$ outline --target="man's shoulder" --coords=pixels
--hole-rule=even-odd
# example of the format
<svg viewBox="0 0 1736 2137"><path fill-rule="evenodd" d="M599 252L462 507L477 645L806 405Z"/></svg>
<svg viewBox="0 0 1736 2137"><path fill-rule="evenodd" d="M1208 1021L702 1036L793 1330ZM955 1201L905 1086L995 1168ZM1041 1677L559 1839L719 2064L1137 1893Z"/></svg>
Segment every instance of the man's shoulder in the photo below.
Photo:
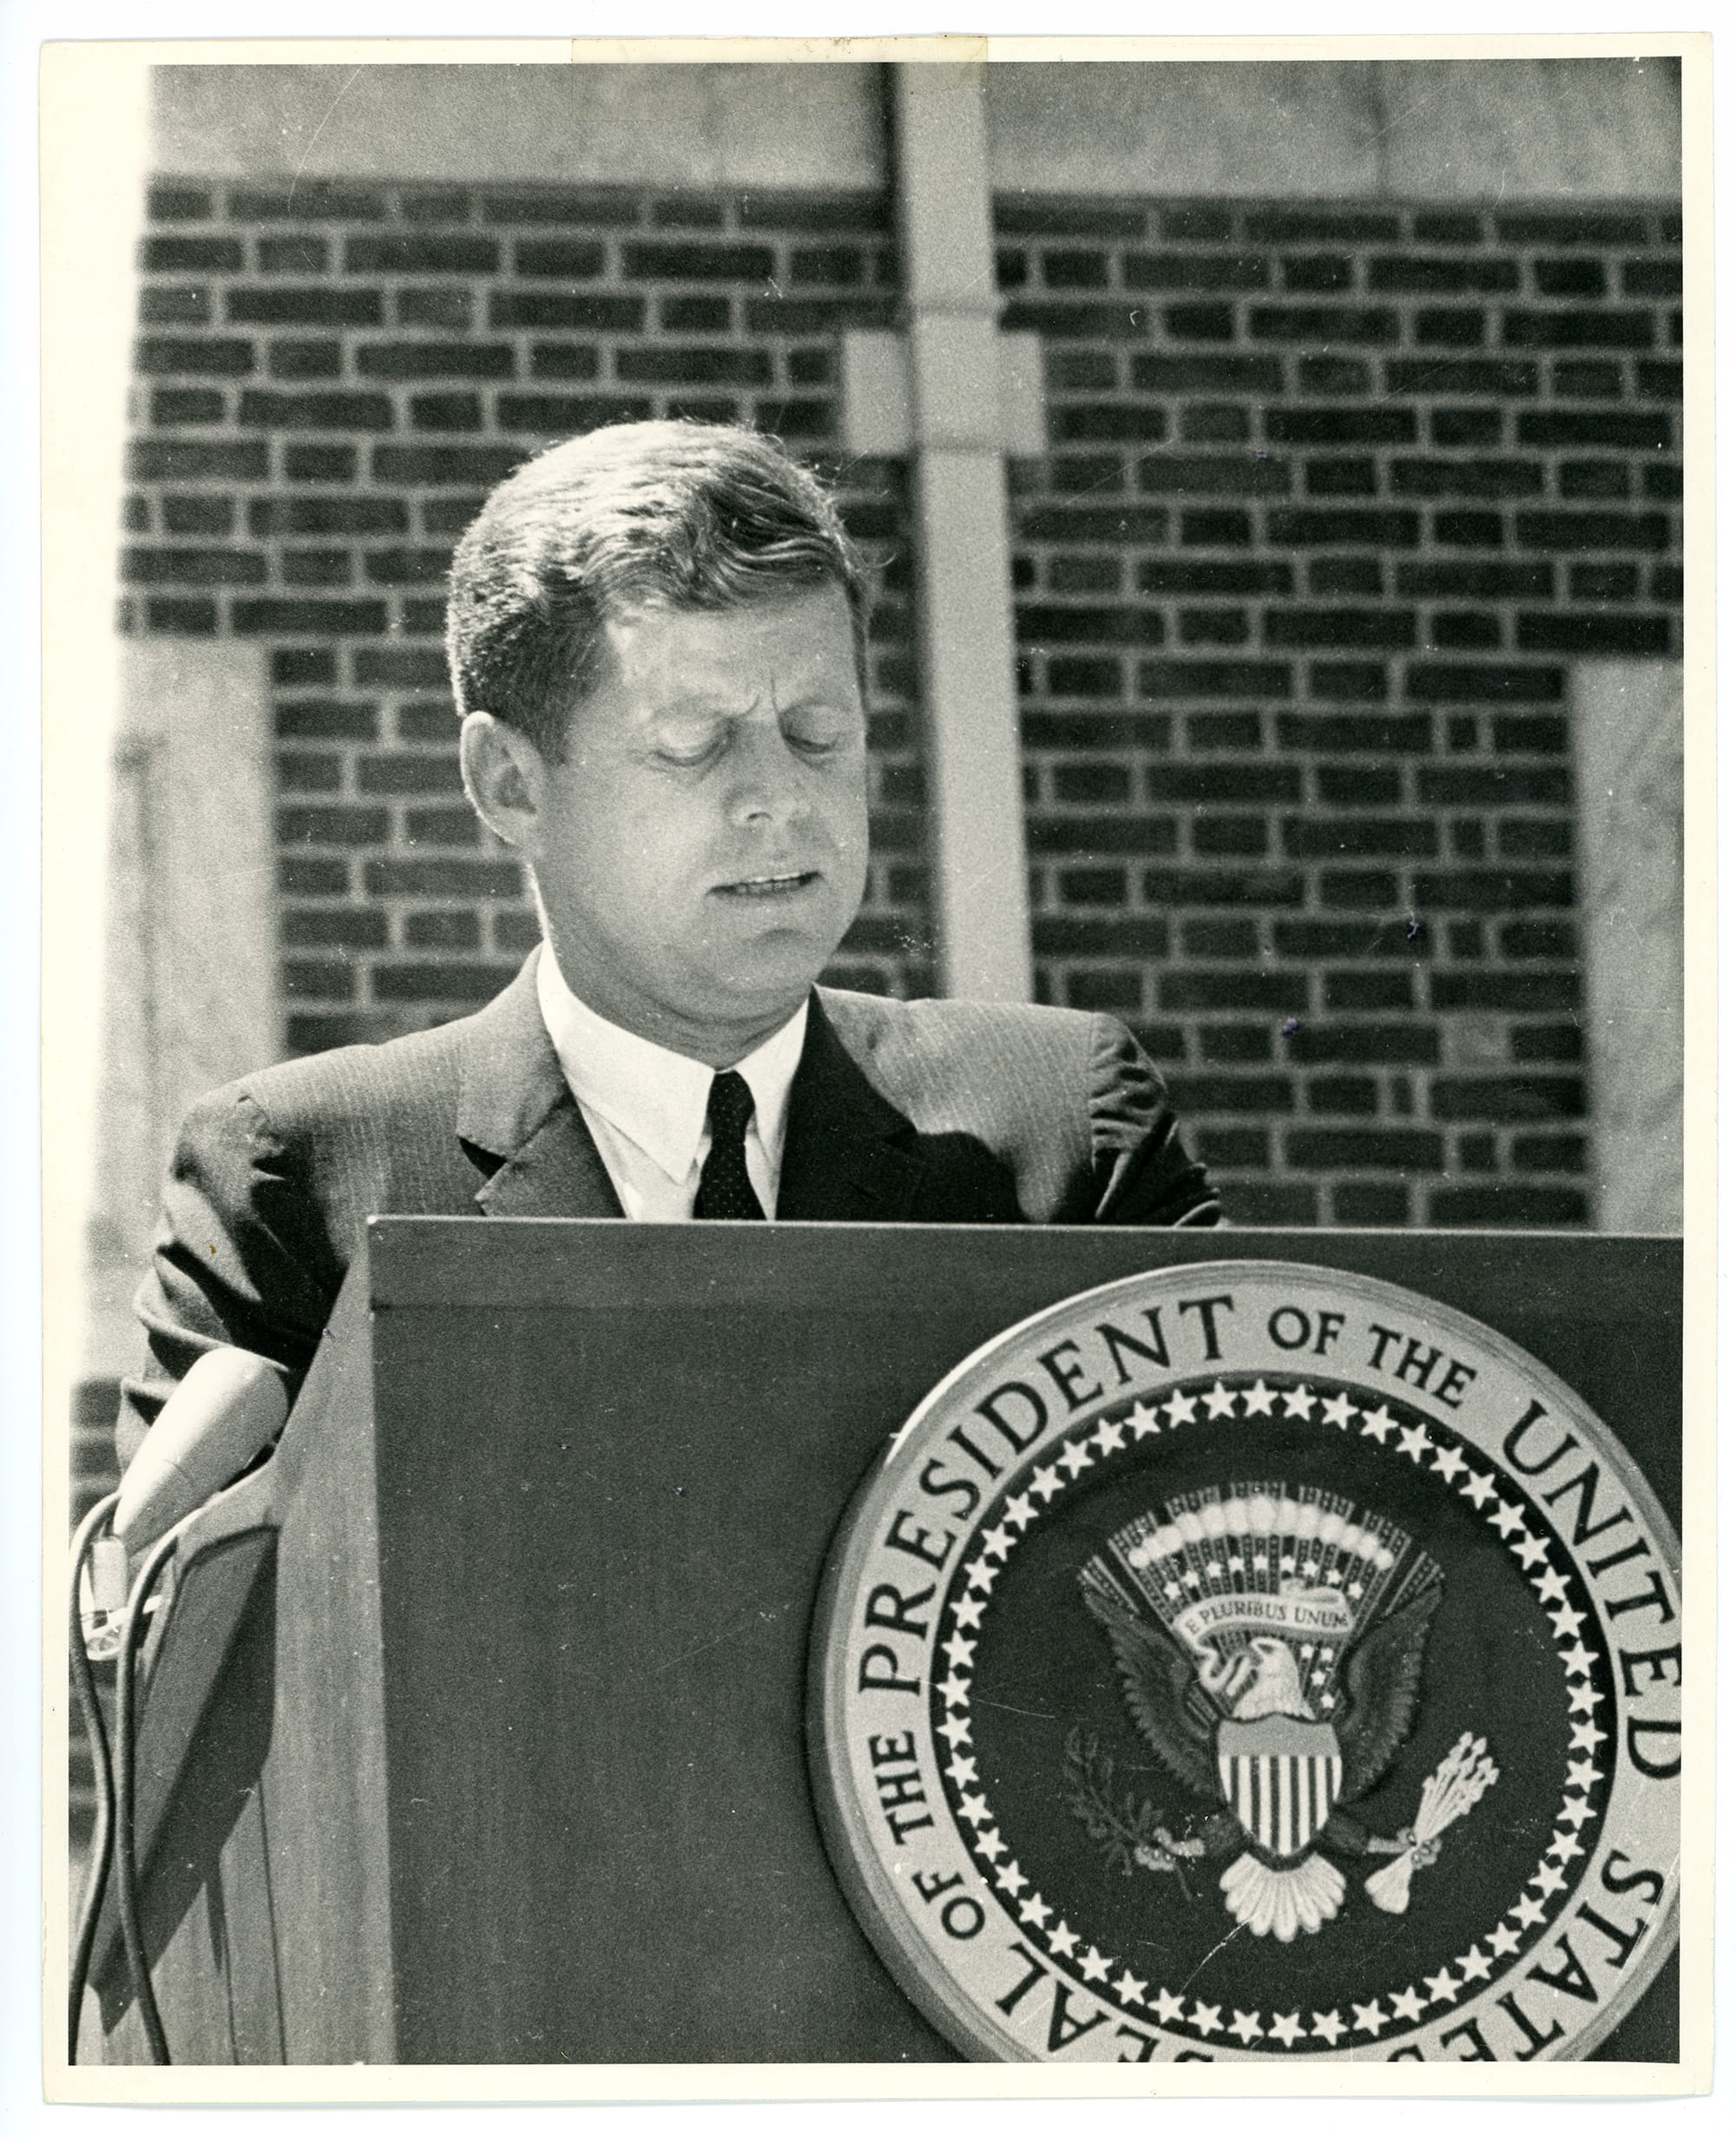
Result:
<svg viewBox="0 0 1736 2137"><path fill-rule="evenodd" d="M819 989L820 1007L843 1045L885 1097L937 1122L1002 1119L1015 1132L1052 1133L1065 1121L1082 1125L1112 1076L1117 1055L1143 1061L1130 1035L1112 1020L1088 1013L1037 1005L949 998L904 1000Z"/></svg>
<svg viewBox="0 0 1736 2137"><path fill-rule="evenodd" d="M535 1099L556 1071L536 1003L533 963L529 962L503 991L470 1015L376 1043L348 1045L279 1062L256 1071L213 1094L204 1107L255 1107L279 1134L293 1135L298 1131L409 1131L435 1115L448 1134L469 1086Z"/></svg>
<svg viewBox="0 0 1736 2137"><path fill-rule="evenodd" d="M873 1045L898 1042L943 1049L1008 1042L1062 1057L1076 1056L1097 1042L1108 1021L1089 1012L1034 1004L949 997L907 999L821 987L815 990L823 1009L841 1037Z"/></svg>
<svg viewBox="0 0 1736 2137"><path fill-rule="evenodd" d="M458 1085L463 1054L474 1018L468 1018L375 1043L356 1043L283 1061L252 1072L209 1094L194 1110L197 1115L250 1105L279 1134L291 1135L307 1128L333 1129L347 1124L385 1123L437 1108L449 1115Z"/></svg>

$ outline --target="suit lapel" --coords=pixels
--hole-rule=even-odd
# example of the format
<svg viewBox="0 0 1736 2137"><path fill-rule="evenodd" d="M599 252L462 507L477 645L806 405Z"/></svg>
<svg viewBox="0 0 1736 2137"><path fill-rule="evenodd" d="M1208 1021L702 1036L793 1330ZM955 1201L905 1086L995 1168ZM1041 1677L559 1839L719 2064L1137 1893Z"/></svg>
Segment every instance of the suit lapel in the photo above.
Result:
<svg viewBox="0 0 1736 2137"><path fill-rule="evenodd" d="M461 1059L457 1137L470 1162L483 1176L474 1200L489 1216L621 1218L624 1213L614 1185L566 1082L542 1019L536 994L534 955L508 989L469 1022ZM783 1220L892 1222L908 1215L927 1170L912 1124L875 1089L812 996L803 1054L793 1079L776 1215Z"/></svg>
<svg viewBox="0 0 1736 2137"><path fill-rule="evenodd" d="M536 1217L622 1217L620 1200L565 1079L544 1024L536 995L534 953L510 987L470 1022L461 1061L457 1135L471 1162L486 1176L474 1199L486 1214Z"/></svg>
<svg viewBox="0 0 1736 2137"><path fill-rule="evenodd" d="M777 1213L782 1221L898 1221L909 1213L926 1170L912 1124L878 1092L840 1040L816 996L811 996L806 1038L792 1089Z"/></svg>

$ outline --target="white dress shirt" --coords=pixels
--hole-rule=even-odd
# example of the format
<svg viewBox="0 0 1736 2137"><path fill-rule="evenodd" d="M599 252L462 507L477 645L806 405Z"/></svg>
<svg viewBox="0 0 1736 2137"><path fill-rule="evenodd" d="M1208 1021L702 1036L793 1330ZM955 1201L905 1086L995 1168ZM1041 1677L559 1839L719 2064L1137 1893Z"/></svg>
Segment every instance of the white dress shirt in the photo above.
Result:
<svg viewBox="0 0 1736 2137"><path fill-rule="evenodd" d="M574 996L546 943L539 954L536 981L541 1012L563 1072L629 1220L674 1222L689 1220L711 1138L706 1114L714 1071L707 1065L665 1049L605 1019ZM734 1067L750 1086L756 1104L745 1136L746 1172L766 1215L775 1214L792 1084L805 1041L808 1009L806 999L792 1017Z"/></svg>

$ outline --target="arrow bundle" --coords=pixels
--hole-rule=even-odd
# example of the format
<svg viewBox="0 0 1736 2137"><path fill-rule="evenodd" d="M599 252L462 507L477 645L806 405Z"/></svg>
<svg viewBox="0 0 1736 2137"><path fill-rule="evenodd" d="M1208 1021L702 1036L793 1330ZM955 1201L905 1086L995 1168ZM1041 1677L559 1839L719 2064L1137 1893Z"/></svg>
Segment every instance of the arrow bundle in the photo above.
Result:
<svg viewBox="0 0 1736 2137"><path fill-rule="evenodd" d="M1499 1777L1499 1770L1489 1755L1485 1739L1464 1733L1440 1763L1422 1788L1418 1811L1412 1826L1398 1836L1408 1844L1401 1853L1365 1881L1365 1889L1375 1904L1386 1911L1402 1913L1407 1910L1413 1871L1436 1859L1439 1835L1469 1812Z"/></svg>

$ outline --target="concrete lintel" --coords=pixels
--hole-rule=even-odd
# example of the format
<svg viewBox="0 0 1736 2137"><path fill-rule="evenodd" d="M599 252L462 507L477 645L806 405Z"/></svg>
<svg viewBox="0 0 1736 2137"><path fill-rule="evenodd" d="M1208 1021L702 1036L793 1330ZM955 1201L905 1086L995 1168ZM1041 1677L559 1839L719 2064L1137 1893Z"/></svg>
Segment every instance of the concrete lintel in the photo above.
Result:
<svg viewBox="0 0 1736 2137"><path fill-rule="evenodd" d="M878 189L887 179L877 68L871 64L700 64L262 65L169 66L155 70L152 101L155 167L165 174L210 178L465 182L595 187L656 185L680 188Z"/></svg>
<svg viewBox="0 0 1736 2137"><path fill-rule="evenodd" d="M1680 187L1678 62L1657 57L1467 60L1002 62L965 73L950 63L915 67L931 101L950 111L976 103L995 190L1091 195L1524 200L1670 198ZM692 187L878 189L888 178L877 66L831 61L818 64L174 65L153 70L154 167L194 178L404 181Z"/></svg>

